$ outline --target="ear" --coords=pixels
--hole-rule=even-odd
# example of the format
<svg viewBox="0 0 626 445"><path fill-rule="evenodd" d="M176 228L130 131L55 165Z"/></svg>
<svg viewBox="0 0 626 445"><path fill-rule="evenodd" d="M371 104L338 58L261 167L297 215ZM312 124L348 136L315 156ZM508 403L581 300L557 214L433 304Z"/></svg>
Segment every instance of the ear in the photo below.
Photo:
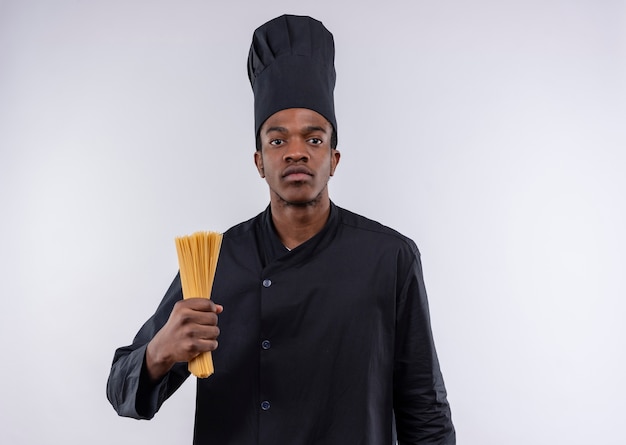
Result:
<svg viewBox="0 0 626 445"><path fill-rule="evenodd" d="M339 151L335 149L331 149L331 161L330 176L333 176L336 168L340 160L341 155Z"/></svg>
<svg viewBox="0 0 626 445"><path fill-rule="evenodd" d="M263 159L262 154L260 150L256 150L254 154L254 161L258 171L261 178L265 178L265 176L263 164Z"/></svg>

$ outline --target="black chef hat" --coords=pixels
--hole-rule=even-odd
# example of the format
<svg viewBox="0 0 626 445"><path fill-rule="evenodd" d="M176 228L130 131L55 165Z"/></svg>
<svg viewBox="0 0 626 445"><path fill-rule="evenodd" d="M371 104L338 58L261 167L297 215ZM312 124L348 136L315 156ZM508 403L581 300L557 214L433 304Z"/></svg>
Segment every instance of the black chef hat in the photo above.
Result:
<svg viewBox="0 0 626 445"><path fill-rule="evenodd" d="M255 30L248 58L248 74L254 94L255 131L257 135L263 123L273 114L286 108L306 108L318 112L329 121L337 133L337 126L334 107L334 89L336 77L334 65L334 42L332 34L325 28L321 22L306 16L283 15L266 23Z"/></svg>

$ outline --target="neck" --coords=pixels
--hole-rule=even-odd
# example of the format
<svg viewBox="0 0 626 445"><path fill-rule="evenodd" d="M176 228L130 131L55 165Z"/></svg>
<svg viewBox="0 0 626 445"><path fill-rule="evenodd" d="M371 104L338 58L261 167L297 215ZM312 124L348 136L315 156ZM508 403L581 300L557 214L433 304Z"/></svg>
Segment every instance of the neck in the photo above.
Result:
<svg viewBox="0 0 626 445"><path fill-rule="evenodd" d="M301 204L294 204L278 199L271 199L272 220L278 235L282 243L289 249L293 249L305 242L321 231L328 219L330 212L330 200L327 195L313 201Z"/></svg>

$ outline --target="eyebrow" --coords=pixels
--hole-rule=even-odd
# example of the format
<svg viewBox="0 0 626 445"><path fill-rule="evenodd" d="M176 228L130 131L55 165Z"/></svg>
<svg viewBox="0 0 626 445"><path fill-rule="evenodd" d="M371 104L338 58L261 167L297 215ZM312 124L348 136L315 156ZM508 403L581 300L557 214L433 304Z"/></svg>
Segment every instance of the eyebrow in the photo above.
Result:
<svg viewBox="0 0 626 445"><path fill-rule="evenodd" d="M266 131L265 133L266 135L272 132L287 133L288 131L285 127L275 126L273 127L269 127Z"/></svg>
<svg viewBox="0 0 626 445"><path fill-rule="evenodd" d="M321 132L325 134L326 134L326 129L322 127L318 126L308 126L304 128L305 132L305 133L309 133L317 131Z"/></svg>

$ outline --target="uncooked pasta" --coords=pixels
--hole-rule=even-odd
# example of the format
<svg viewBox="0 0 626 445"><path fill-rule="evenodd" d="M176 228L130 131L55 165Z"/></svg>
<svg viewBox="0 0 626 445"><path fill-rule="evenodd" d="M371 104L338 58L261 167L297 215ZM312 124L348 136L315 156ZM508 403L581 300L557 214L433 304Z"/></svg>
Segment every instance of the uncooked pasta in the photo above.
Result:
<svg viewBox="0 0 626 445"><path fill-rule="evenodd" d="M222 234L214 232L197 232L189 236L179 237L175 239L178 257L182 290L184 299L193 298L205 298L210 299L222 238ZM214 373L214 368L211 353L205 352L192 359L188 365L189 371L194 375L204 379Z"/></svg>

